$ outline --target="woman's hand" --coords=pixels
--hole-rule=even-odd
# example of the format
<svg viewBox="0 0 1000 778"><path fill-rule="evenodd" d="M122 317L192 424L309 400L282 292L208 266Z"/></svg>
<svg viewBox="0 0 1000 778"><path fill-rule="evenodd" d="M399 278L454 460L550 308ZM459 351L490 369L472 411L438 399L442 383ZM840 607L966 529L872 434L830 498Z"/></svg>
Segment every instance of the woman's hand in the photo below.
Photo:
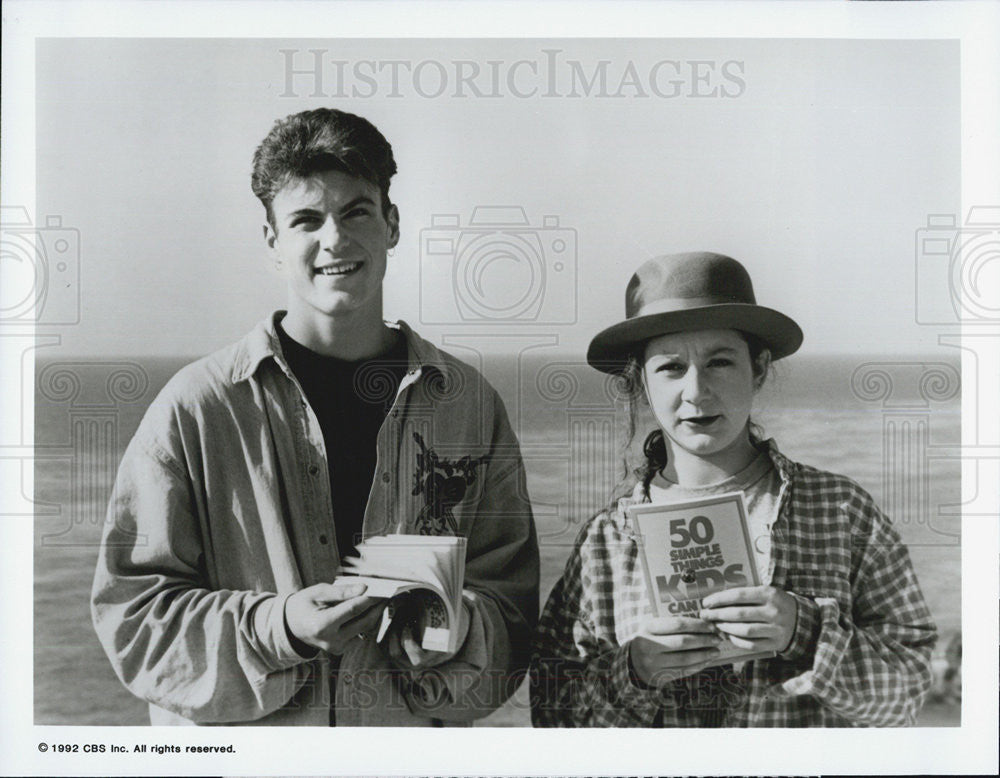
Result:
<svg viewBox="0 0 1000 778"><path fill-rule="evenodd" d="M797 604L794 598L786 591L770 586L739 587L716 592L704 598L699 616L704 620L714 625L737 647L756 650L781 652L788 648L792 640L796 624Z"/></svg>
<svg viewBox="0 0 1000 778"><path fill-rule="evenodd" d="M632 667L639 679L647 686L660 687L678 678L693 674L707 665L718 656L721 639L712 625L702 619L678 616L652 618L646 621L640 634L628 642L629 656Z"/></svg>

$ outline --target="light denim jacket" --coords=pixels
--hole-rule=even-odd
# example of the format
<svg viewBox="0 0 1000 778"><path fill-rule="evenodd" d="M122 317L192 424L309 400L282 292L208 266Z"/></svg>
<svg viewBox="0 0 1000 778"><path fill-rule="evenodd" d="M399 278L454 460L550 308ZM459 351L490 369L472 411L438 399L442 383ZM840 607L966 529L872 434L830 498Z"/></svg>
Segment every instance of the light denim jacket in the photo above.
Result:
<svg viewBox="0 0 1000 778"><path fill-rule="evenodd" d="M360 388L393 403L377 439L377 467L363 522L363 534L435 532L453 519L468 542L464 597L470 613L469 635L458 653L445 664L419 671L398 670L374 641L351 640L332 688L330 655L303 660L289 642L283 622L284 601L293 591L335 578L338 562L325 449L320 424L282 356L275 328L281 311L262 322L239 343L181 369L153 402L123 456L111 501L92 593L92 614L97 634L119 678L131 692L150 703L151 723L329 725L331 693L335 694L337 725L433 725L470 722L491 712L513 693L528 660L538 604L538 549L519 447L498 394L477 372L398 324L408 343L408 370L394 398L386 395L387 376L372 371Z"/></svg>

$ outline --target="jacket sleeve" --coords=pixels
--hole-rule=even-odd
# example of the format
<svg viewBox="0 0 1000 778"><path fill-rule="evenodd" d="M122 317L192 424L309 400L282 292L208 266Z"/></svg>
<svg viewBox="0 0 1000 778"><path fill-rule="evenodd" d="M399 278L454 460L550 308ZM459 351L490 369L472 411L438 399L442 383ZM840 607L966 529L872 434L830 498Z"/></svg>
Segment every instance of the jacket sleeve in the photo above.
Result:
<svg viewBox="0 0 1000 778"><path fill-rule="evenodd" d="M148 418L123 455L108 513L92 591L91 608L96 632L118 677L134 695L200 724L255 720L279 708L297 692L307 677L302 659L289 643L283 617L285 597L266 592L214 590L209 586L193 484L179 456L168 451L163 443L178 439L169 433L151 438Z"/></svg>
<svg viewBox="0 0 1000 778"><path fill-rule="evenodd" d="M412 672L406 691L408 704L413 712L448 721L470 721L491 714L514 693L524 676L530 656L531 636L537 621L539 568L538 545L526 483L526 476L518 442L511 428L501 399L493 392L492 438L472 525L468 537L464 599L471 620L465 641L455 656L440 665Z"/></svg>
<svg viewBox="0 0 1000 778"><path fill-rule="evenodd" d="M597 622L609 623L613 603L602 601L601 563L593 563L588 542L588 527L584 527L562 575L548 598L540 619L530 674L530 694L533 725L539 727L654 727L657 716L681 686L677 680L659 691L640 684L630 667L628 646L620 646L611 638L612 630L598 631Z"/></svg>
<svg viewBox="0 0 1000 778"><path fill-rule="evenodd" d="M853 537L857 562L851 586L852 602L851 612L844 612L836 599L819 592L793 592L797 605L797 622L790 646L779 656L783 659L806 662L808 670L783 682L774 691L781 696L809 694L837 714L860 725L883 726L913 725L931 683L930 655L937 638L936 628L926 605L904 544L889 522L866 493L861 490L845 506L852 515L852 525L864 529Z"/></svg>

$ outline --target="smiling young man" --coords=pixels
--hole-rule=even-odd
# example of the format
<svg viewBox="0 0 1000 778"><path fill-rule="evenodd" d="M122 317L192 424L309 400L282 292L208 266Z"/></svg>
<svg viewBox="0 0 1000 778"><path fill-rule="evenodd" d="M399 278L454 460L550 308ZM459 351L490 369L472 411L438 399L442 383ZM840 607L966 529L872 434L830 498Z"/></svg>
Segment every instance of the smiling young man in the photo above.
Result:
<svg viewBox="0 0 1000 778"><path fill-rule="evenodd" d="M278 121L254 154L253 191L265 207L264 237L272 264L288 285L288 310L274 312L238 343L181 370L154 401L122 459L93 587L92 612L98 634L118 676L130 691L149 702L152 723L231 723L325 725L434 725L469 722L494 710L512 693L528 659L530 635L537 615L538 551L519 448L498 395L477 372L417 336L406 324L383 321L382 288L388 254L399 240L399 215L387 192L396 168L391 147L375 127L360 116L321 108ZM438 534L451 530L468 539L459 647L453 654L424 651L400 618L381 642L374 639L385 602L365 596L363 585L333 585L340 564L362 537L387 533Z"/></svg>

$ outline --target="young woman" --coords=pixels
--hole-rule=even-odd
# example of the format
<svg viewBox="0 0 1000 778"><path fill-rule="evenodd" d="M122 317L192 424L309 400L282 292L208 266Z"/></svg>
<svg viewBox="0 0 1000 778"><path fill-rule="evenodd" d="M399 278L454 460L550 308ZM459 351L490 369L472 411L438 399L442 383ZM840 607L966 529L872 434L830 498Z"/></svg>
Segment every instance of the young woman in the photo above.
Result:
<svg viewBox="0 0 1000 778"><path fill-rule="evenodd" d="M601 371L621 374L634 398L648 403L659 426L644 440L645 465L636 471L634 490L583 526L563 575L552 591L542 615L532 667L532 715L535 726L883 726L913 724L931 680L928 660L937 635L903 542L869 495L852 480L787 460L772 440L759 440L750 419L753 398L773 361L794 353L802 342L802 331L788 316L756 304L749 274L736 260L708 252L655 257L637 270L626 290L626 319L598 334L589 345L588 362ZM742 490L762 585L732 588L704 597L700 610L684 616L653 617L635 538L624 508L638 502L672 502ZM773 658L721 665L714 660L724 640L743 648L775 652Z"/></svg>

